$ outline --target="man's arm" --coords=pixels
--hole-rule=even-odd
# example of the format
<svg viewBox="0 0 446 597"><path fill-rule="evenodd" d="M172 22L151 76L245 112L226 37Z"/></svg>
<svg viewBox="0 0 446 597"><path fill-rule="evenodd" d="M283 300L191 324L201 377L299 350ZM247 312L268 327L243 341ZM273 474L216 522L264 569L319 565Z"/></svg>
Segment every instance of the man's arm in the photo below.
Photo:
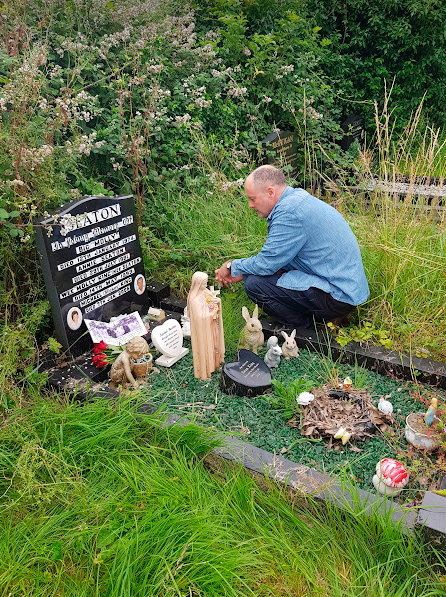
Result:
<svg viewBox="0 0 446 597"><path fill-rule="evenodd" d="M306 241L306 236L302 222L298 216L287 211L276 214L270 225L268 236L261 250L257 255L247 258L237 259L232 262L231 271L231 276L239 276L245 274L253 274L263 276L271 275L283 268L294 258L304 245Z"/></svg>

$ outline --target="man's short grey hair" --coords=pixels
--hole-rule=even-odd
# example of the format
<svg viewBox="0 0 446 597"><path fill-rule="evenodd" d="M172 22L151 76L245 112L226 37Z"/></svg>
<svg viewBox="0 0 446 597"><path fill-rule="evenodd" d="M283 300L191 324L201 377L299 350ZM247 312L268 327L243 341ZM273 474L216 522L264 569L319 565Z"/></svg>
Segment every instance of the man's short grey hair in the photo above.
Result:
<svg viewBox="0 0 446 597"><path fill-rule="evenodd" d="M260 186L273 185L281 186L286 184L286 179L285 175L282 170L271 165L263 165L254 170L249 176L253 183Z"/></svg>

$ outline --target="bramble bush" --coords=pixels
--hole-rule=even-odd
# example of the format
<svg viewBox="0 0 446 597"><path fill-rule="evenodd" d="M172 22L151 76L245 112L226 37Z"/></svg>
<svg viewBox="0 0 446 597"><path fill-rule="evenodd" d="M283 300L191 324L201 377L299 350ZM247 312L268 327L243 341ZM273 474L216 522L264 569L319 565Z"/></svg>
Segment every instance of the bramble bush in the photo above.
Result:
<svg viewBox="0 0 446 597"><path fill-rule="evenodd" d="M189 5L176 2L105 0L49 0L45 2L5 0L0 18L0 230L2 273L0 280L0 315L10 326L19 321L25 328L34 308L44 323L49 320L41 302L44 295L34 241L33 219L68 201L86 195L134 193L137 203L147 269L173 276L174 283L183 288L190 272L257 249L264 229L246 210L238 189L250 168L259 161L259 140L275 128L296 130L299 141L298 182L306 187L322 170L325 177L350 163L337 144L341 134L338 124L352 99L367 97L358 91L359 60L346 52L327 20L329 12L321 3L320 13L290 1L256 0L207 0ZM372 69L376 82L380 72Z"/></svg>
<svg viewBox="0 0 446 597"><path fill-rule="evenodd" d="M201 167L195 171L197 133L209 141L216 150L227 156L219 166L238 185L253 157L257 158L259 140L274 127L291 128L299 133L302 147L300 175L305 172L305 148L324 140L329 146L338 135L338 110L331 87L319 66L327 46L316 29L309 26L303 16L285 6L270 13L269 25L262 30L240 10L222 2L218 12L208 7L212 20L205 26L202 7L197 11L199 28L193 10L151 1L144 3L54 0L43 4L24 1L4 4L1 24L0 72L1 82L0 234L2 239L2 258L6 265L1 283L2 309L9 303L19 305L42 296L33 243L33 219L69 200L86 194L135 193L141 218L155 237L164 238L173 231L163 213L163 202L173 202L173 191L192 186L205 196L209 182ZM263 3L259 0L251 5L260 14Z"/></svg>

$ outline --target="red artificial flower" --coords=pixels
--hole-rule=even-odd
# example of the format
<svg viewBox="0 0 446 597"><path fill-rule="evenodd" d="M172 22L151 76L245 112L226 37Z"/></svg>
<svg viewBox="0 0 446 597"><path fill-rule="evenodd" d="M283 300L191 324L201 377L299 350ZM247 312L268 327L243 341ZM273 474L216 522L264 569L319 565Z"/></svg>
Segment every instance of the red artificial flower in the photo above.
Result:
<svg viewBox="0 0 446 597"><path fill-rule="evenodd" d="M94 365L98 368L100 368L105 367L108 363L107 357L106 354L102 353L98 353L98 354L93 355L92 360L93 365Z"/></svg>
<svg viewBox="0 0 446 597"><path fill-rule="evenodd" d="M107 345L104 341L100 341L99 343L95 343L92 350L93 355L98 355L102 353L103 354L105 350L106 350L108 346Z"/></svg>

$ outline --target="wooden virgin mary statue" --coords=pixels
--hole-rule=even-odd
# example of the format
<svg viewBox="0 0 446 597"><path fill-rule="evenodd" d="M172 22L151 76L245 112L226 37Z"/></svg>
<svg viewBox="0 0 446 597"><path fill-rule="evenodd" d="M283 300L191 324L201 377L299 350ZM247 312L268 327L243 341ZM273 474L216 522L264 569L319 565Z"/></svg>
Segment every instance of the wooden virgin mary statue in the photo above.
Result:
<svg viewBox="0 0 446 597"><path fill-rule="evenodd" d="M209 379L212 373L223 363L225 350L221 300L213 291L207 288L208 276L205 272L195 272L192 277L192 281L187 300L187 310L190 321L194 374L196 378L203 380Z"/></svg>

